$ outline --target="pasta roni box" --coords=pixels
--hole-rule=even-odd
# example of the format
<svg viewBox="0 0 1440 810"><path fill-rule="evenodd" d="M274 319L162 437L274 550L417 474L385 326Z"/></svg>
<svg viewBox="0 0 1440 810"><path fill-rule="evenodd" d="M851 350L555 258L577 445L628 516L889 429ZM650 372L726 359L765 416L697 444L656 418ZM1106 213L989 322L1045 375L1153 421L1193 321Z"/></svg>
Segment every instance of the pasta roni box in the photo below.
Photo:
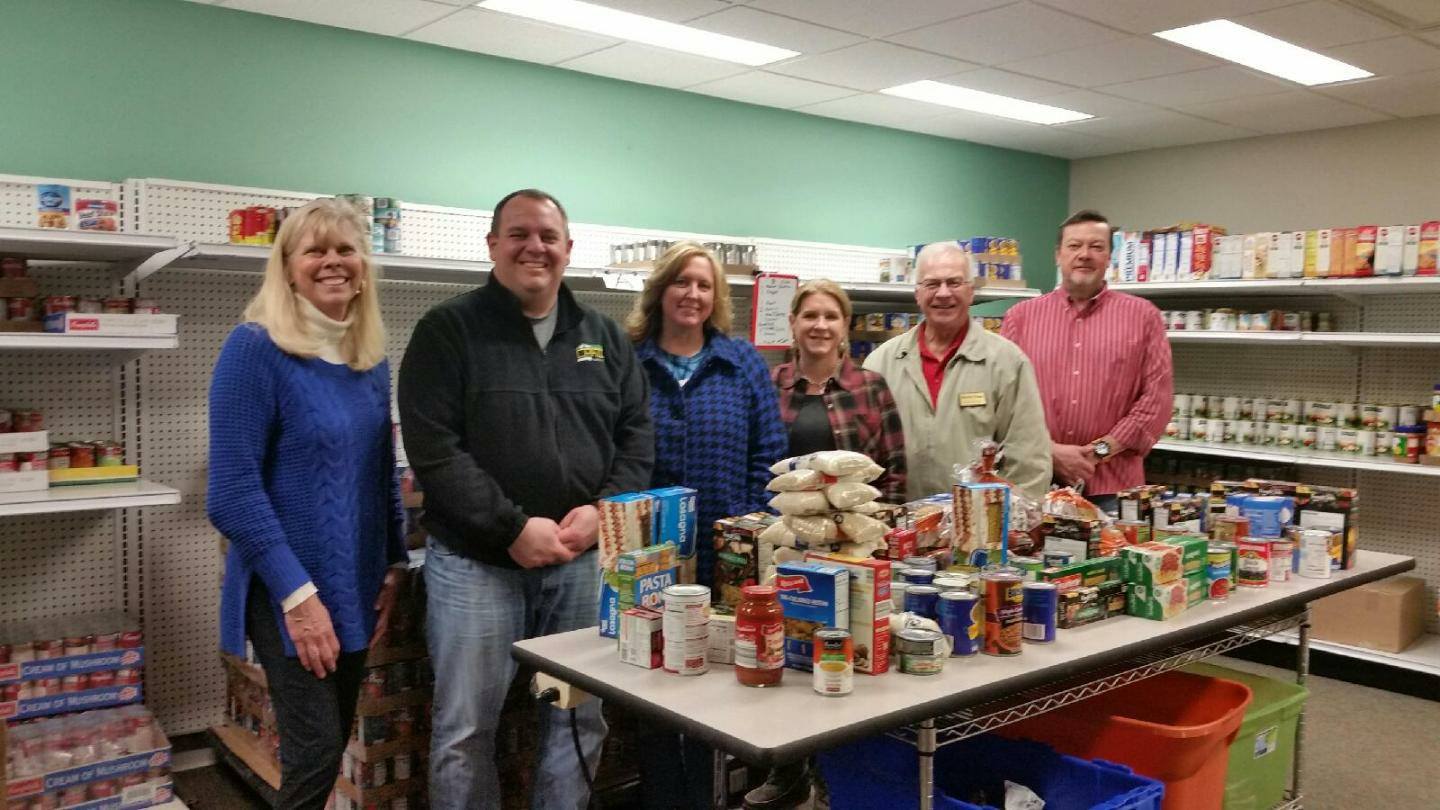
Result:
<svg viewBox="0 0 1440 810"><path fill-rule="evenodd" d="M891 596L891 566L888 560L883 560L812 551L806 553L805 560L846 568L849 573L849 629L852 634L855 670L859 672L878 675L888 671L891 645L889 621L892 607Z"/></svg>
<svg viewBox="0 0 1440 810"><path fill-rule="evenodd" d="M681 485L648 490L643 493L652 496L653 544L673 543L676 547L681 569L681 582L692 585L695 580L695 568L697 527L696 490Z"/></svg>
<svg viewBox="0 0 1440 810"><path fill-rule="evenodd" d="M600 635L607 637L618 637L621 614L635 606L658 610L663 608L662 590L678 581L678 562L674 544L666 543L636 550L623 552L618 556L614 571L603 571L599 607L599 621Z"/></svg>
<svg viewBox="0 0 1440 810"><path fill-rule="evenodd" d="M848 568L825 563L805 561L778 564L775 582L784 617L784 642L786 666L809 672L813 666L813 633L818 629L829 627L850 628L849 606L850 577Z"/></svg>

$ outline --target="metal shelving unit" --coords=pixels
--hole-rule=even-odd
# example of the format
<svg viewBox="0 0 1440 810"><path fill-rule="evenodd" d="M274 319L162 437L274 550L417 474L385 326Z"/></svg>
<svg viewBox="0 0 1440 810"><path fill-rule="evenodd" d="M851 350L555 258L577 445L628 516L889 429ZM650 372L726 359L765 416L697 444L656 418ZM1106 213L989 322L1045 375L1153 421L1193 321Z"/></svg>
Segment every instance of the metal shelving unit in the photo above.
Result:
<svg viewBox="0 0 1440 810"><path fill-rule="evenodd" d="M116 336L83 335L37 332L2 332L0 336L0 350L87 350L128 351L174 349L178 347L178 335Z"/></svg>
<svg viewBox="0 0 1440 810"><path fill-rule="evenodd" d="M1373 346L1403 347L1408 346L1440 346L1440 334L1431 333L1375 332L1306 332L1174 330L1166 332L1171 343L1225 343L1279 345L1322 345L1358 347Z"/></svg>
<svg viewBox="0 0 1440 810"><path fill-rule="evenodd" d="M1213 443L1166 439L1156 443L1154 449L1188 454L1281 463L1346 470L1359 470L1421 476L1440 476L1440 466L1406 463L1383 457L1369 457L1322 451L1303 450L1287 451L1267 449L1253 445Z"/></svg>
<svg viewBox="0 0 1440 810"><path fill-rule="evenodd" d="M1344 278L1245 279L1229 280L1126 282L1110 284L1110 288L1142 297L1199 296L1222 298L1228 295L1331 295L1341 297L1375 295L1389 295L1413 292L1440 292L1440 277L1399 276L1395 277Z"/></svg>
<svg viewBox="0 0 1440 810"><path fill-rule="evenodd" d="M181 493L176 489L149 481L141 480L134 482L64 486L30 492L0 493L0 517L12 516L169 505L181 503Z"/></svg>

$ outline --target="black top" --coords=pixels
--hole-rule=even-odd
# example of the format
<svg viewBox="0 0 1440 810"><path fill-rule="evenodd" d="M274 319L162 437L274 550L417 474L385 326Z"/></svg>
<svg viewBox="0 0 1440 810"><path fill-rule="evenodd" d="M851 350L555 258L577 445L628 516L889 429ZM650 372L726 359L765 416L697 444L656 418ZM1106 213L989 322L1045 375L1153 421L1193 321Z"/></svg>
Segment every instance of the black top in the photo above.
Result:
<svg viewBox="0 0 1440 810"><path fill-rule="evenodd" d="M439 304L424 315L411 335L399 376L398 397L407 456L425 493L424 528L456 553L496 566L517 567L506 551L531 515L561 521L572 508L615 494L649 487L656 443L647 402L647 381L628 338L616 323L577 301L563 285L560 289L553 337L542 350L516 296L494 279L482 287Z"/></svg>
<svg viewBox="0 0 1440 810"><path fill-rule="evenodd" d="M809 393L808 388L804 394L797 392L792 402L797 403L795 417L789 428L789 452L792 457L815 452L838 449L823 396L818 393ZM808 386L807 382L802 380L798 383L797 388Z"/></svg>

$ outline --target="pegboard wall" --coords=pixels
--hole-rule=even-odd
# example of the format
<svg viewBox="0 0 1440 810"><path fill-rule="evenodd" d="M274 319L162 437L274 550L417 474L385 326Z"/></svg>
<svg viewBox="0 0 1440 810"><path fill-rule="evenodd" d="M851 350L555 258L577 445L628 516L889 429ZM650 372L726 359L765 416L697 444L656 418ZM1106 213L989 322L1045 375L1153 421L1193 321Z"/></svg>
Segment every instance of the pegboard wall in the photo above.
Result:
<svg viewBox="0 0 1440 810"><path fill-rule="evenodd" d="M80 198L104 199L119 202L121 190L119 184L102 181L59 179L0 174L0 227L38 227L38 209L37 186L43 184L59 184L71 187L71 203ZM76 221L73 214L70 219L70 230L77 230Z"/></svg>

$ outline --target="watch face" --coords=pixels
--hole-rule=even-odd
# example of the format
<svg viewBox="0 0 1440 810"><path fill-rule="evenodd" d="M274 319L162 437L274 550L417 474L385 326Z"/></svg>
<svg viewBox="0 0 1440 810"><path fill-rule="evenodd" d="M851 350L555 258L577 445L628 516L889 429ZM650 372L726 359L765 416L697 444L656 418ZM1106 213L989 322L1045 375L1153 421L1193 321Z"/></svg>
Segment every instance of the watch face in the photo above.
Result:
<svg viewBox="0 0 1440 810"><path fill-rule="evenodd" d="M1104 441L1100 441L1095 444L1095 451L1097 455L1103 458L1109 455L1111 451L1110 445Z"/></svg>

